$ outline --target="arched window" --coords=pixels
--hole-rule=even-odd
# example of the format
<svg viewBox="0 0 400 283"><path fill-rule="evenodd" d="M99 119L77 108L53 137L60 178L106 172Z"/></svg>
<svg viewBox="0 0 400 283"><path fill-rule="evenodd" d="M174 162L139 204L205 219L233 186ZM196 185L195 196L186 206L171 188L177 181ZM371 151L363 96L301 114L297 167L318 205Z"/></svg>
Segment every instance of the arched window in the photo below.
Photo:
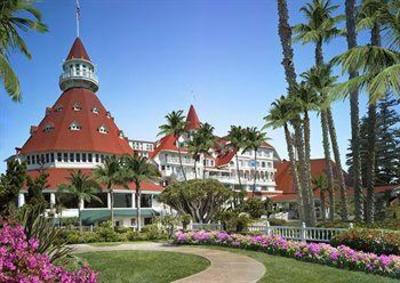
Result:
<svg viewBox="0 0 400 283"><path fill-rule="evenodd" d="M63 106L61 105L57 105L55 108L55 112L61 112L63 110Z"/></svg>
<svg viewBox="0 0 400 283"><path fill-rule="evenodd" d="M108 133L108 129L105 125L101 125L98 129L99 132L103 134L107 134Z"/></svg>
<svg viewBox="0 0 400 283"><path fill-rule="evenodd" d="M70 130L75 131L79 131L81 128L82 127L78 124L80 123L78 123L74 121L74 122L71 123L69 127Z"/></svg>
<svg viewBox="0 0 400 283"><path fill-rule="evenodd" d="M92 113L97 114L99 114L99 109L97 107L93 107L92 109Z"/></svg>
<svg viewBox="0 0 400 283"><path fill-rule="evenodd" d="M74 102L73 109L75 111L81 111L82 109L82 108L78 102L76 102L75 104Z"/></svg>

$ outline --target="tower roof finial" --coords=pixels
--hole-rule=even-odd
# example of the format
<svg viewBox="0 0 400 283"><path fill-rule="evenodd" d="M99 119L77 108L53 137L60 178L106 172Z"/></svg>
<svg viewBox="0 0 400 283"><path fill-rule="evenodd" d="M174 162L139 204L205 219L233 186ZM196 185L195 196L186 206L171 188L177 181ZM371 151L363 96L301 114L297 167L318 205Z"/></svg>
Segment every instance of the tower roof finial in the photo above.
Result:
<svg viewBox="0 0 400 283"><path fill-rule="evenodd" d="M80 5L79 0L76 0L76 27L77 37L81 36L80 35Z"/></svg>

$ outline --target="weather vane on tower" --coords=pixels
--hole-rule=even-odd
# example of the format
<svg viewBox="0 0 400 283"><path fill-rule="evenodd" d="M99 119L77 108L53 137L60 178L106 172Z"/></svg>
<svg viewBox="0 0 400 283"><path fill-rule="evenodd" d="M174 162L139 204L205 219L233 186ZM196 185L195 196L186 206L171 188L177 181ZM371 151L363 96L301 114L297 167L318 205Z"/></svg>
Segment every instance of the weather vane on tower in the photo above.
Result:
<svg viewBox="0 0 400 283"><path fill-rule="evenodd" d="M80 33L80 5L79 0L76 0L76 19L77 37L79 37Z"/></svg>

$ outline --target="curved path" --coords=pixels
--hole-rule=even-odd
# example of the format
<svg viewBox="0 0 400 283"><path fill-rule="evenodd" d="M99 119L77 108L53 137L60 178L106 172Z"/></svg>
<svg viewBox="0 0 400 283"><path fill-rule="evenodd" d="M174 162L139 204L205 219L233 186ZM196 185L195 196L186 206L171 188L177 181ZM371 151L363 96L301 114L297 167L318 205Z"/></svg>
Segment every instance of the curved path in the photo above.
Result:
<svg viewBox="0 0 400 283"><path fill-rule="evenodd" d="M143 243L121 243L120 245L108 246L93 246L85 244L71 245L73 247L74 253L78 253L100 251L145 250L152 251L167 251L194 254L205 258L210 261L210 265L208 268L201 272L179 280L175 281L177 283L232 283L246 283L257 282L265 274L265 268L263 264L249 257L235 253L225 251L202 248L198 248L190 246L176 246L167 244L148 242Z"/></svg>

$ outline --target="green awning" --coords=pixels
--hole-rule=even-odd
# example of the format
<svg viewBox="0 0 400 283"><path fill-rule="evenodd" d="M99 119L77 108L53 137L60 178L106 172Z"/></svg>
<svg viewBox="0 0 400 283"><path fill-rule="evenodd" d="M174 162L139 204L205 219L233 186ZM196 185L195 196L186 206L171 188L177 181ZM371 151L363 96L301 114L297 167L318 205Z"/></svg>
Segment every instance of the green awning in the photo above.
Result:
<svg viewBox="0 0 400 283"><path fill-rule="evenodd" d="M82 222L86 225L90 225L99 222L104 221L111 218L111 209L86 209L81 211ZM136 209L114 209L114 217L136 217ZM154 217L160 214L152 208L143 208L139 210L142 217Z"/></svg>

